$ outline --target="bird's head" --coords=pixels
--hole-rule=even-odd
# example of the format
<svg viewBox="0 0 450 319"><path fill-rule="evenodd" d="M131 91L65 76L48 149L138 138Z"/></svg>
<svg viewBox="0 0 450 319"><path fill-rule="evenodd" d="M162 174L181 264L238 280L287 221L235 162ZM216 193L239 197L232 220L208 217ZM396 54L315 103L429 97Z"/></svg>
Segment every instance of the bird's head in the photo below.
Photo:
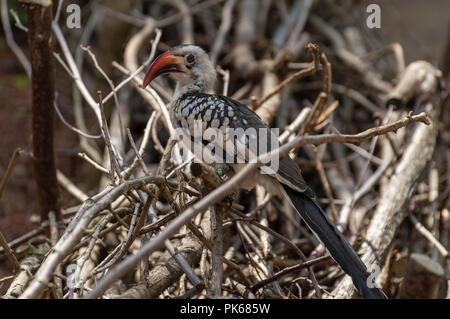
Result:
<svg viewBox="0 0 450 319"><path fill-rule="evenodd" d="M144 88L154 79L160 75L167 74L171 75L179 84L180 89L183 91L193 90L206 92L212 89L216 78L216 72L206 52L200 47L193 45L181 45L173 48L160 55L154 60L145 76L143 83Z"/></svg>

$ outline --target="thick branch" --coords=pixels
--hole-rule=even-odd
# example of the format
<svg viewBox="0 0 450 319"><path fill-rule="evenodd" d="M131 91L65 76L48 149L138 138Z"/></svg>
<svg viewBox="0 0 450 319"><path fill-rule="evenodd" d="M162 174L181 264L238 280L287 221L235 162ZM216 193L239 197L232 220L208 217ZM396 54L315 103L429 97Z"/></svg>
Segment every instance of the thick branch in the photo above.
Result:
<svg viewBox="0 0 450 319"><path fill-rule="evenodd" d="M382 259L389 248L396 232L399 226L407 215L407 212L404 207L414 190L417 184L417 179L432 157L436 142L437 132L437 124L433 121L430 125L426 126L422 125L417 127L409 144L395 170L384 192L381 193L379 204L373 216L371 223L367 232L366 240L361 247L362 259L366 265L371 265L376 264L381 266ZM350 298L355 292L349 276L343 279L332 294L337 298ZM431 116L433 120L437 119L437 110L431 110Z"/></svg>
<svg viewBox="0 0 450 319"><path fill-rule="evenodd" d="M82 237L88 225L94 216L108 206L121 195L133 189L139 188L149 183L155 183L159 184L163 182L163 179L159 177L149 176L125 182L111 190L108 194L104 196L96 203L91 199L87 200L79 210L73 219L63 235L53 248L52 251L41 266L36 274L35 278L30 285L20 297L21 299L33 298L37 298L42 291L46 288L57 266L72 250Z"/></svg>
<svg viewBox="0 0 450 319"><path fill-rule="evenodd" d="M32 118L34 170L38 191L39 202L41 207L41 220L46 220L50 211L54 211L58 219L60 219L59 194L56 173L53 143L53 123L54 79L55 73L53 61L52 36L52 6L30 5L26 6L28 26L29 27L28 38L31 55L32 77Z"/></svg>
<svg viewBox="0 0 450 319"><path fill-rule="evenodd" d="M114 272L109 272L87 296L87 298L97 298L116 280L124 275L138 264L141 259L145 258L155 251L163 246L165 240L172 236L184 225L200 213L206 210L207 208L223 199L234 190L256 169L261 166L263 162L267 163L268 160L276 156L285 155L292 149L298 146L310 143L316 144L330 142L330 136L335 138L338 143L341 139L341 135L322 135L326 138L317 139L318 136L306 137L299 137L277 149L271 152L258 157L256 163L249 163L242 169L225 183L188 208L178 217L173 222L168 225L166 229L153 238L153 240L147 243L135 254L128 257L117 265ZM391 131L415 121L427 121L426 113L422 114L399 121L389 125ZM360 142L364 139L390 131L387 128L382 126L380 130L374 132L368 130L370 134L364 134L356 140ZM346 137L352 137L351 135Z"/></svg>

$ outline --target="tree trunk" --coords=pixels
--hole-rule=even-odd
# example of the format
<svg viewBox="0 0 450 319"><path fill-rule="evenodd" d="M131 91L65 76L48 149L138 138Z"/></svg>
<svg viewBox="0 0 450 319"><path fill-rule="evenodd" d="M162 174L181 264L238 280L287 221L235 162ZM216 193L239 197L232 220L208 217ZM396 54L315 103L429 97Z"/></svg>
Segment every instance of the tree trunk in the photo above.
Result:
<svg viewBox="0 0 450 319"><path fill-rule="evenodd" d="M26 4L27 19L28 27L28 38L32 70L32 134L34 169L38 192L38 197L41 209L41 220L47 220L49 211L54 211L58 219L60 219L59 192L57 183L53 143L53 123L54 113L53 109L54 95L54 78L55 74L52 41L52 2L48 1L42 2L34 4Z"/></svg>

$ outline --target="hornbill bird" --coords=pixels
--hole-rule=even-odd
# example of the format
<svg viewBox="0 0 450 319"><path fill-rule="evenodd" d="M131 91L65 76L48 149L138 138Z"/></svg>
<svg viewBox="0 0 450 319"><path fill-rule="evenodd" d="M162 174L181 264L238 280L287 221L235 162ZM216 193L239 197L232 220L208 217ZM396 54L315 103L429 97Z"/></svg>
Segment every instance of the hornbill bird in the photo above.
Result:
<svg viewBox="0 0 450 319"><path fill-rule="evenodd" d="M200 123L202 129L213 128L223 135L230 129L266 129L269 133L268 126L253 111L244 105L225 96L210 94L215 83L216 72L205 51L196 45L181 45L173 48L157 57L153 62L145 76L143 83L144 88L159 75L168 74L176 81L176 88L169 110L173 127L182 129L183 133L190 137L189 141L193 144L198 143L202 148L209 144L211 140L196 136L193 131L194 123ZM239 187L250 189L257 184L264 186L269 193L285 197L325 247L331 256L352 279L354 284L361 293L364 298L385 299L387 295L374 285L368 285L368 279L370 275L365 265L342 234L315 201L312 192L305 182L297 165L289 156L285 156L278 162L278 169L265 174L259 169ZM253 139L263 138L254 134L242 139L238 139L247 149ZM234 173L240 170L245 164L233 162L229 165ZM249 153L245 153L244 158L248 159ZM231 158L236 158L237 154L231 154Z"/></svg>

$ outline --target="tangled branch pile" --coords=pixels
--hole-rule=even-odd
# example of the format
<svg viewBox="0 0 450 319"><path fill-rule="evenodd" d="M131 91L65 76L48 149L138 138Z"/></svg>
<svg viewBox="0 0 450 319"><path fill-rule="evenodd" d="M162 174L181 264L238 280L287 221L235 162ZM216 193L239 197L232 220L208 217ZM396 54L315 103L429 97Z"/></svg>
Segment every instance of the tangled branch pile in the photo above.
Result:
<svg viewBox="0 0 450 319"><path fill-rule="evenodd" d="M355 294L351 281L334 262L283 199L272 197L260 186L250 192L238 191L238 185L257 165L250 165L230 180L223 180L209 166L182 160L176 142L168 138L172 130L167 109L172 93L168 79L159 79L144 91L141 87L143 72L159 51L181 43L196 43L207 50L222 76L216 90L246 104L271 126L280 128L280 141L287 143L282 151L295 159L322 206L341 229L367 265L380 265L372 269L378 283L390 297L444 297L448 294L443 269L448 270L449 210L449 152L442 141L443 152L438 152L439 116L443 105L441 72L424 60L405 65L402 46L395 43L381 48L378 38L357 19L347 13L355 8L352 1L292 1L250 0L202 1L157 1L141 8L146 16L121 12L94 3L85 7L90 16L80 38L72 39L73 50L66 39L56 19L51 28L59 51L55 57L74 82L74 115L83 159L100 175L95 187L75 184L61 172L57 171L59 185L80 202L71 208L62 203L61 214L53 212L32 232L1 246L18 269L5 297L38 298L176 298L234 297L247 298L348 298ZM106 20L125 26L130 33L123 54L110 60L91 36L98 24ZM90 95L97 70L108 85L95 96ZM145 120L144 130L132 122ZM417 282L418 278L428 283L426 290ZM83 53L87 53L86 66L82 69ZM85 104L94 112L82 111ZM62 112L55 103L56 110L61 118ZM102 132L97 137L88 131Z"/></svg>

